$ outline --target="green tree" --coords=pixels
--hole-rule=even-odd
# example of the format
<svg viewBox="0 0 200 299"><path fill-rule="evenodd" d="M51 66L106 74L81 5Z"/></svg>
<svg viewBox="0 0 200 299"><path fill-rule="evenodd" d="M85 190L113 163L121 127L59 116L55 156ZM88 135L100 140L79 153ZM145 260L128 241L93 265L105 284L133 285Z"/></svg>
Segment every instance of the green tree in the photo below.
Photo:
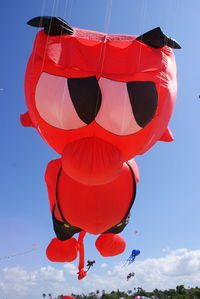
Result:
<svg viewBox="0 0 200 299"><path fill-rule="evenodd" d="M105 293L103 298L106 299L118 299L119 298L116 292L109 294L107 294Z"/></svg>
<svg viewBox="0 0 200 299"><path fill-rule="evenodd" d="M176 290L177 294L178 294L182 295L186 293L186 291L184 285L178 285L177 287L176 285Z"/></svg>
<svg viewBox="0 0 200 299"><path fill-rule="evenodd" d="M90 292L87 297L89 299L98 299L98 297L96 293L94 292Z"/></svg>

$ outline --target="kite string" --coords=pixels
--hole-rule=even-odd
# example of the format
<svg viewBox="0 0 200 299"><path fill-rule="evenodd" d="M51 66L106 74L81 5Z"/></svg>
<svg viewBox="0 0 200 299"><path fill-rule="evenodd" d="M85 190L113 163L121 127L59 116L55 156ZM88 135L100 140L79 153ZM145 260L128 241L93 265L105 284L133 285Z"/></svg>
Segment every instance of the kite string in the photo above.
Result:
<svg viewBox="0 0 200 299"><path fill-rule="evenodd" d="M31 249L24 251L12 254L6 256L0 257L0 261L3 260L12 258L12 257L24 255L32 252L36 250L37 250L37 248L35 244L33 244Z"/></svg>
<svg viewBox="0 0 200 299"><path fill-rule="evenodd" d="M105 53L106 49L106 45L108 34L109 29L110 25L111 16L112 8L112 0L108 0L106 8L106 12L104 21L103 32L105 32L105 37L103 42L102 43L100 54L100 71L99 76L101 77L104 65Z"/></svg>
<svg viewBox="0 0 200 299"><path fill-rule="evenodd" d="M69 0L66 0L65 2L64 9L61 11L65 12L63 14L63 18L66 22L70 24L71 16L72 14L72 10L73 2ZM66 92L68 89L68 80L66 77L65 82L63 88L62 97L61 102L62 106L65 105L65 98ZM59 35L59 43L61 43L62 36L62 32L61 30L61 35ZM60 109L60 114L62 114L62 109ZM59 116L58 117L58 119L62 119ZM58 110L57 109L57 113L58 115ZM69 50L70 52L70 49Z"/></svg>
<svg viewBox="0 0 200 299"><path fill-rule="evenodd" d="M129 108L127 105L127 99L128 93L127 95L127 90L126 85L125 88L123 90L123 96L121 100L122 102L123 100L123 106L121 102L121 127L120 134L123 135L123 133L126 127L127 123L127 110L129 110ZM142 26L141 32L145 31L144 30L144 27L146 16L147 5L145 4L147 3L146 0L143 0L142 3L141 11L140 12L141 16L140 18ZM139 50L137 62L138 64L138 69L140 64L141 58L141 51L142 45L140 45Z"/></svg>
<svg viewBox="0 0 200 299"><path fill-rule="evenodd" d="M168 27L169 22L170 14L171 16L171 11L174 6L174 0L173 3L167 2L167 6L165 8L165 21L163 23L163 27L165 31L166 29L166 33L168 36L168 31L169 25ZM164 56L165 54L163 53L162 65L161 70L161 74L158 79L158 98L159 96L162 85L163 75L162 77L164 66L165 68L165 61ZM178 0L175 3L177 6ZM173 4L173 7L169 5L172 4ZM162 120L163 119L160 119L160 123ZM172 23L174 23L173 21Z"/></svg>
<svg viewBox="0 0 200 299"><path fill-rule="evenodd" d="M43 56L43 58L41 66L41 74L44 67L44 63L47 50L47 47L49 36L48 34L46 44L45 43L45 48ZM38 45L36 40L35 45L33 49L32 55L33 57L32 62L33 67L35 63L35 56L37 51ZM43 16L45 15L44 13L46 4L46 0L43 0L42 3L41 10L41 14L39 15ZM53 3L51 11L51 15L53 15L55 10L55 4L56 0L53 0ZM42 29L38 28L37 31L37 33ZM42 20L42 18L40 22L41 24ZM50 29L50 26L49 27Z"/></svg>
<svg viewBox="0 0 200 299"><path fill-rule="evenodd" d="M164 29L164 31L167 26L171 10L172 10L172 7L170 7L170 3L168 2L167 1L167 6L165 8L165 14L163 25ZM164 60L164 56L163 56L161 68L161 74L158 78L157 76L157 88L158 96L159 96L162 84L161 80L162 81L163 80L162 76L162 72L164 64L165 58ZM141 43L139 51L138 60L138 67L139 67L141 60L141 55L142 43ZM147 5L143 7L143 18L145 21L147 11ZM145 22L141 22L143 23L143 28L142 32L145 32L144 27ZM143 2L143 4L147 4L147 2ZM177 3L178 0L176 1L176 5ZM174 6L174 2L173 0L173 4ZM163 55L165 55L164 52ZM148 4L150 3L149 1ZM155 127L155 122L154 125Z"/></svg>
<svg viewBox="0 0 200 299"><path fill-rule="evenodd" d="M145 29L146 18L147 10L147 1L145 0L142 1L141 14L141 24L140 22L141 32L143 33ZM138 59L138 70L140 65L141 59L141 55L142 43L141 43L139 48Z"/></svg>
<svg viewBox="0 0 200 299"><path fill-rule="evenodd" d="M33 56L32 63L33 67L35 62L35 57L37 50L36 52L37 48L37 44L36 42L34 49L33 47L32 57ZM46 4L46 0L44 0L42 1L41 10L40 16L41 14L41 16L44 15L44 12ZM37 28L37 34L39 32L40 28ZM41 20L39 24L41 24L42 21Z"/></svg>
<svg viewBox="0 0 200 299"><path fill-rule="evenodd" d="M99 69L99 78L101 77L103 70L105 55L106 47L106 43L109 29L110 25L111 16L112 6L112 0L108 0L107 2L105 16L104 21L103 32L105 32L105 35L104 40L101 45L101 48L99 56L99 64L100 62ZM96 101L95 115L96 115L98 104ZM99 93L98 96L99 98Z"/></svg>
<svg viewBox="0 0 200 299"><path fill-rule="evenodd" d="M71 21L72 9L73 5L73 1L70 2L69 0L66 0L66 3L64 9L64 19L66 19L67 23L69 20L69 22ZM68 7L68 11L67 13L67 9Z"/></svg>
<svg viewBox="0 0 200 299"><path fill-rule="evenodd" d="M100 62L99 69L99 78L101 77L103 69L105 56L106 45L107 37L110 25L111 16L112 6L112 0L108 0L107 2L105 16L104 21L103 32L105 32L105 34L104 41L102 41L101 48L99 56L99 64ZM95 114L96 115L98 107L98 101L96 101ZM100 94L100 89L99 89L97 97L99 98ZM94 129L93 131L93 137L95 134Z"/></svg>
<svg viewBox="0 0 200 299"><path fill-rule="evenodd" d="M47 35L47 39L46 40L44 53L41 67L41 72L40 72L41 74L44 68L44 65L46 53L47 51L48 41L50 37L51 36ZM53 0L53 3L51 12L51 16L54 16L55 11L56 7L56 0ZM52 18L50 21L49 29L50 31L52 20Z"/></svg>
<svg viewBox="0 0 200 299"><path fill-rule="evenodd" d="M112 0L108 0L106 9L106 13L104 21L104 30L102 30L106 33L108 33L110 25L111 16L112 8Z"/></svg>

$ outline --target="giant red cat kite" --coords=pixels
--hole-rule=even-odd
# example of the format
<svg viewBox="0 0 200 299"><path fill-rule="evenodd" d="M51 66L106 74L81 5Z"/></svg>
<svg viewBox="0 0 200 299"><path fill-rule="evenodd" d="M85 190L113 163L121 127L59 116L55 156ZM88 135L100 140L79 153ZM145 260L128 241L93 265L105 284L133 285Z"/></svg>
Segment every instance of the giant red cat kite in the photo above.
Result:
<svg viewBox="0 0 200 299"><path fill-rule="evenodd" d="M131 208L135 198L136 190L136 184L139 179L139 172L134 157L142 154L151 148L158 140L167 141L173 140L168 124L173 111L177 93L176 66L172 48L179 49L179 44L173 39L166 36L159 27L139 36L105 34L71 27L63 19L55 17L37 17L28 21L28 25L44 28L36 34L33 50L28 63L25 78L25 93L28 112L20 116L23 126L33 126L48 145L61 155L60 159L54 160L48 164L45 176L56 238L51 241L47 249L47 256L51 261L60 262L71 262L80 254L79 271L79 280L85 276L83 239L86 232L91 234L98 235L95 245L102 256L113 256L123 252L126 245L125 240L119 234L127 225ZM78 240L73 236L79 232Z"/></svg>

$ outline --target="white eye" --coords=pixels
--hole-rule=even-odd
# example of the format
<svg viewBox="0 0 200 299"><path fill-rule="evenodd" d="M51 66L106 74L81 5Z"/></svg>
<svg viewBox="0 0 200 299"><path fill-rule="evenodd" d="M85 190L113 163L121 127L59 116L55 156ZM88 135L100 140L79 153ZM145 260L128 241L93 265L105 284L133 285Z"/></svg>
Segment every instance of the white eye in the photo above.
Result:
<svg viewBox="0 0 200 299"><path fill-rule="evenodd" d="M67 78L62 77L49 74L43 72L40 77L37 85L35 95L36 107L41 117L49 124L57 128L68 130L73 129L77 129L88 125L82 121L79 117L72 103L68 88Z"/></svg>
<svg viewBox="0 0 200 299"><path fill-rule="evenodd" d="M102 95L102 103L99 111L95 119L96 122L105 129L115 134L120 135L129 135L134 133L142 129L137 123L135 119L130 101L129 95L127 90L127 86L126 82L118 82L114 81L104 78L100 78L99 83Z"/></svg>

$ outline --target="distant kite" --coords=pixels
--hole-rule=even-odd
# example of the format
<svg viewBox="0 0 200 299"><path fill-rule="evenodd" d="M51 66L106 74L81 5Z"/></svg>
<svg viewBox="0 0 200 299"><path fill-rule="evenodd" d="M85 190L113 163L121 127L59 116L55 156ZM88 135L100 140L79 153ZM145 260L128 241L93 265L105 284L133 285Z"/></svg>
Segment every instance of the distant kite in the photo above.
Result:
<svg viewBox="0 0 200 299"><path fill-rule="evenodd" d="M87 263L86 268L87 266L87 272L88 272L90 268L94 265L95 261L96 260L88 260Z"/></svg>
<svg viewBox="0 0 200 299"><path fill-rule="evenodd" d="M128 264L129 264L133 263L137 255L138 256L140 254L140 250L136 249L134 249L128 259L127 258Z"/></svg>
<svg viewBox="0 0 200 299"><path fill-rule="evenodd" d="M133 272L132 272L128 274L126 278L127 280L127 281L132 277L134 277L135 273Z"/></svg>

